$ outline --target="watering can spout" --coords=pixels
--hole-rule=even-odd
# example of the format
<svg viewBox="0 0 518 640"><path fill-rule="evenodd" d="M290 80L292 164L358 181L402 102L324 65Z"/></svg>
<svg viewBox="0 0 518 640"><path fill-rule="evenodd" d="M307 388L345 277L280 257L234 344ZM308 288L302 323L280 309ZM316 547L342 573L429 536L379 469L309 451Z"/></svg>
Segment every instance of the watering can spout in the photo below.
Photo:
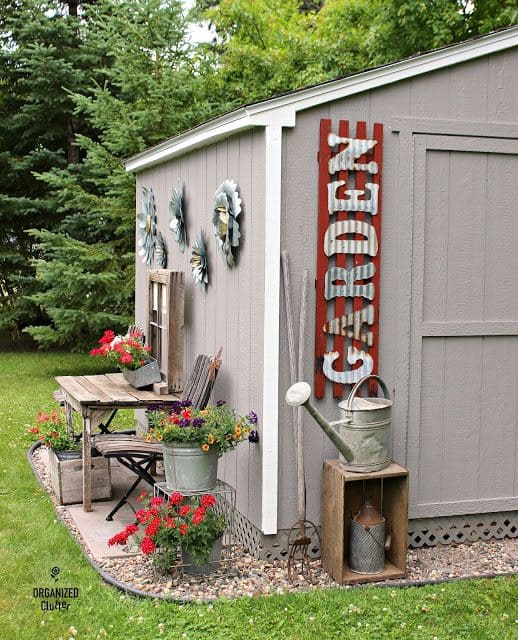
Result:
<svg viewBox="0 0 518 640"><path fill-rule="evenodd" d="M285 396L287 404L294 407L301 406L305 408L331 440L338 450L348 462L352 462L354 455L352 451L343 440L332 426L310 402L311 388L309 384L305 382L297 382L288 389Z"/></svg>

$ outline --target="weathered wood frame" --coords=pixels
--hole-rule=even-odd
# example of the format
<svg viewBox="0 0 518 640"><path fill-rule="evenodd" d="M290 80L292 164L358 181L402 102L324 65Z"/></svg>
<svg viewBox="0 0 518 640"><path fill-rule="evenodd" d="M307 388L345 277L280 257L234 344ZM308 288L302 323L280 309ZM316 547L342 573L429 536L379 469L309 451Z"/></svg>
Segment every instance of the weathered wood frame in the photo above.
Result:
<svg viewBox="0 0 518 640"><path fill-rule="evenodd" d="M323 567L332 578L340 584L347 584L377 581L405 576L406 568L408 518L408 470L394 463L384 470L371 473L357 473L345 471L337 460L324 462L322 513L322 559ZM385 571L377 574L358 574L349 569L348 558L350 535L350 520L359 510L364 500L367 496L372 503L385 518L385 536L391 535L391 544L386 554Z"/></svg>
<svg viewBox="0 0 518 640"><path fill-rule="evenodd" d="M147 335L151 339L153 326L160 332L158 344L160 353L155 353L165 385L170 393L180 392L183 387L184 337L184 300L185 282L184 273L163 269L149 269L148 274L148 301L147 324ZM159 312L158 323L153 323L153 283L160 285L159 302Z"/></svg>

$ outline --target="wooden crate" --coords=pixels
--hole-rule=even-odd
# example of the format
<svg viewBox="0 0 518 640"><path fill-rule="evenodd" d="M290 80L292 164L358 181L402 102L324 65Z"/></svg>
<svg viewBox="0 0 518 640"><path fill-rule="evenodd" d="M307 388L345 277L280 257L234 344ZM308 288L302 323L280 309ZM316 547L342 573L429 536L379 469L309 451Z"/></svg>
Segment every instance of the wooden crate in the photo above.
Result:
<svg viewBox="0 0 518 640"><path fill-rule="evenodd" d="M348 584L377 581L405 576L406 570L408 518L408 470L394 463L384 470L370 473L356 473L344 470L338 460L324 461L322 517L322 561L324 569L338 584ZM349 565L350 520L360 509L364 497L369 498L371 502L385 518L385 535L391 535L391 545L386 554L384 572L376 574L359 574L350 570Z"/></svg>
<svg viewBox="0 0 518 640"><path fill-rule="evenodd" d="M48 449L51 485L60 503L64 505L82 503L83 499L82 464L82 459L68 460L59 460L53 450ZM92 496L92 500L111 500L111 476L109 460L100 456L91 458Z"/></svg>

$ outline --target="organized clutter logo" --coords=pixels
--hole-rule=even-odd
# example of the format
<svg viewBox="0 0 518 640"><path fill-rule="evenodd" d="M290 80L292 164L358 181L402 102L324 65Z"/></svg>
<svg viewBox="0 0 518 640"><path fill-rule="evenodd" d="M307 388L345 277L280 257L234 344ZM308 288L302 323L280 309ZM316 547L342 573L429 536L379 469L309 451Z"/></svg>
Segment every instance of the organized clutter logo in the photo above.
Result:
<svg viewBox="0 0 518 640"><path fill-rule="evenodd" d="M70 601L79 598L79 588L75 587L56 586L47 587L33 587L32 592L33 598L40 600L40 609L43 611L65 611L69 609L71 605ZM55 583L58 582L61 571L59 567L53 566L48 574Z"/></svg>

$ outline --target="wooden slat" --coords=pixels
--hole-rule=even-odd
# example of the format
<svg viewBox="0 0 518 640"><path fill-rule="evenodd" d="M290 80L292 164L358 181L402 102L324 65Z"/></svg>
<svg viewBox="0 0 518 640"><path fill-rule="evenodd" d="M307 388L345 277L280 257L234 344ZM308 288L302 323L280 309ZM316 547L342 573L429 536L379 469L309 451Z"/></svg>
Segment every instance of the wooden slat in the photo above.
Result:
<svg viewBox="0 0 518 640"><path fill-rule="evenodd" d="M92 376L89 376L90 380L97 385L101 389L103 393L111 398L111 404L115 403L119 403L127 405L131 405L138 404L138 399L133 392L122 389L121 385L115 383L106 376L104 375L96 375Z"/></svg>
<svg viewBox="0 0 518 640"><path fill-rule="evenodd" d="M167 293L168 297L168 316L167 355L168 361L166 369L167 373L167 383L170 392L178 392L182 390L184 379L183 365L184 351L184 305L185 285L183 272L173 272L171 275Z"/></svg>
<svg viewBox="0 0 518 640"><path fill-rule="evenodd" d="M341 335L334 335L334 350L340 354L333 367L338 370L344 370L345 360L345 337ZM333 317L340 317L346 313L346 299L342 296L338 296L334 298L334 312ZM344 253L337 253L335 257L335 267L347 268L347 255ZM345 120L340 120L338 134L341 137L349 137L349 121ZM339 180L344 180L346 184L338 190L338 198L348 187L348 171L340 171L338 176ZM333 397L337 399L342 399L344 386L340 383L335 382L333 385ZM335 214L335 222L348 219L348 212L344 211L340 211ZM346 147L345 143L339 146L339 152L343 151ZM328 218L328 223L332 222L330 214Z"/></svg>
<svg viewBox="0 0 518 640"><path fill-rule="evenodd" d="M82 387L87 390L102 403L108 404L112 402L112 398L103 391L102 388L91 379L91 376L81 376L76 379Z"/></svg>
<svg viewBox="0 0 518 640"><path fill-rule="evenodd" d="M355 171L355 189L360 190L365 190L366 178L366 171ZM356 125L356 139L367 139L367 127L365 121L359 121ZM353 299L353 312L359 311L363 308L364 300L362 296L355 296ZM353 260L354 267L360 267L365 263L366 259L364 254L356 253ZM354 214L354 219L361 222L365 221L365 213L357 210ZM363 346L361 340L353 340L351 345L361 351ZM358 158L357 163L367 163L366 153ZM375 309L378 303L378 293L375 284L375 297L373 302ZM364 363L360 361L353 365L353 369L359 368ZM360 235L356 235L354 240L361 240L364 238Z"/></svg>
<svg viewBox="0 0 518 640"><path fill-rule="evenodd" d="M323 331L323 326L327 319L327 306L324 293L325 283L325 275L327 268L327 257L324 251L324 237L329 224L329 218L327 198L327 186L329 179L328 164L331 153L327 138L331 130L331 119L321 119L320 126L319 167L318 200L317 262L316 275L316 292L315 349L314 392L315 398L323 398L325 394L325 387L326 379L323 372L323 357L326 350L326 335Z"/></svg>
<svg viewBox="0 0 518 640"><path fill-rule="evenodd" d="M373 360L373 374L378 374L379 370L379 319L380 297L380 274L381 260L382 238L382 172L383 150L383 125L375 122L374 126L373 139L378 141L373 150L373 159L378 165L378 173L372 176L372 182L378 185L378 214L371 216L373 225L378 239L378 250L377 255L372 258L376 270L372 281L374 285L375 294L374 305L374 322L370 329L373 335L373 344L370 350L370 354ZM376 384L371 381L369 384L369 393L372 395L377 395Z"/></svg>
<svg viewBox="0 0 518 640"><path fill-rule="evenodd" d="M86 403L99 404L98 399L96 395L81 385L78 377L70 376L61 376L56 378L56 380L59 385L64 391L81 404Z"/></svg>
<svg viewBox="0 0 518 640"><path fill-rule="evenodd" d="M343 520L340 526L344 509L344 483L342 478L331 461L325 461L323 469L322 521L322 564L325 571L336 581L341 584L343 579L344 551L345 545Z"/></svg>
<svg viewBox="0 0 518 640"><path fill-rule="evenodd" d="M120 387L122 391L126 392L130 395L134 396L139 402L139 404L145 405L151 402L159 404L162 402L166 403L180 399L177 394L157 394L152 391L141 389L137 389L131 386L124 378L122 374L118 373L119 374L105 374L109 381Z"/></svg>

